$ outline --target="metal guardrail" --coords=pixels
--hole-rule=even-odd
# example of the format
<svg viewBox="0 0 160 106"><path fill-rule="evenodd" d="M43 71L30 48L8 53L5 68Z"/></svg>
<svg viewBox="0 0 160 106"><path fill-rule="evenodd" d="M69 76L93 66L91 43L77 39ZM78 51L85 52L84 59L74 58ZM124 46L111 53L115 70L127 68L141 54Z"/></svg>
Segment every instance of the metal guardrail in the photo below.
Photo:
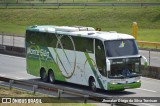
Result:
<svg viewBox="0 0 160 106"><path fill-rule="evenodd" d="M138 46L140 46L142 48L149 46L148 47L152 46L150 47L155 47L157 50L159 46L160 48L160 43L158 42L154 42L142 41L137 41Z"/></svg>
<svg viewBox="0 0 160 106"><path fill-rule="evenodd" d="M24 47L24 44L25 40L23 35L19 36L21 35L11 34L7 34L2 32L1 34L0 32L0 45L3 46L8 45L6 46L20 47Z"/></svg>
<svg viewBox="0 0 160 106"><path fill-rule="evenodd" d="M36 6L59 6L57 7L64 6L160 6L160 3L1 3L0 6L2 7L3 6L7 8L9 6L29 6L33 7Z"/></svg>
<svg viewBox="0 0 160 106"><path fill-rule="evenodd" d="M33 93L35 94L38 89L48 90L49 91L53 91L59 93L57 94L59 99L60 97L61 99L62 94L61 96L60 93L64 93L77 96L84 97L84 102L88 102L85 100L86 95L85 95L81 92L77 93L79 92L75 90L75 92L72 88L72 90L68 89L64 89L63 87L63 89L59 86L55 85L53 86L49 84L45 83L41 82L43 83L39 82L41 83L35 83L30 81L22 80L23 81L19 80L18 80L10 78L0 76L0 81L8 82L9 84L9 88L12 89L14 83L15 84L22 85L26 86L33 87Z"/></svg>
<svg viewBox="0 0 160 106"><path fill-rule="evenodd" d="M111 99L111 97L102 97L102 95L97 93L90 93L86 91L82 91L71 88L64 87L62 88L61 86L57 85L50 84L42 82L35 82L24 80L18 80L11 78L4 77L0 76L0 81L8 82L9 84L9 86L8 86L10 90L12 89L14 84L15 84L31 87L33 88L32 91L34 95L38 90L38 89L42 89L44 90L57 92L57 97L59 98L63 98L62 94L65 94L63 93L75 96L79 96L79 97L83 98L83 102L86 103L87 103L88 100L93 100L97 102L101 102L102 104L103 99L106 98ZM116 102L118 103L112 103L109 105L113 106L115 104L117 106L135 106L135 104L126 103L120 102Z"/></svg>

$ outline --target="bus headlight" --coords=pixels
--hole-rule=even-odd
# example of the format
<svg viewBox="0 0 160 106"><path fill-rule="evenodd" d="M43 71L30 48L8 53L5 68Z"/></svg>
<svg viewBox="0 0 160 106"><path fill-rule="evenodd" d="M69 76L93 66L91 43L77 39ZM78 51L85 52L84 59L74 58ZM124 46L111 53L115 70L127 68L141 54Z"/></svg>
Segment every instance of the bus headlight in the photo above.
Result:
<svg viewBox="0 0 160 106"><path fill-rule="evenodd" d="M115 80L113 80L109 83L113 84L117 84L119 82Z"/></svg>
<svg viewBox="0 0 160 106"><path fill-rule="evenodd" d="M136 82L141 82L141 80L137 80Z"/></svg>
<svg viewBox="0 0 160 106"><path fill-rule="evenodd" d="M114 85L114 84L118 84L114 82L110 83Z"/></svg>

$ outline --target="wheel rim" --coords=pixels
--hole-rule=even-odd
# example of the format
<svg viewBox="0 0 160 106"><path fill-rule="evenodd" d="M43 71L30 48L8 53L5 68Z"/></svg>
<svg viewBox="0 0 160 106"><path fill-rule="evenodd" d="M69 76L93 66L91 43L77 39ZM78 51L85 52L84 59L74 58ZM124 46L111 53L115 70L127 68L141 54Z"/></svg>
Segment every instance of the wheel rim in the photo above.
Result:
<svg viewBox="0 0 160 106"><path fill-rule="evenodd" d="M50 82L54 82L54 78L53 73L50 73L49 76Z"/></svg>
<svg viewBox="0 0 160 106"><path fill-rule="evenodd" d="M92 90L95 91L96 89L96 85L95 81L92 81L91 86Z"/></svg>
<svg viewBox="0 0 160 106"><path fill-rule="evenodd" d="M50 70L48 77L50 83L54 83L55 82L54 73L51 71Z"/></svg>
<svg viewBox="0 0 160 106"><path fill-rule="evenodd" d="M45 77L45 72L43 70L41 76L42 80L44 80L46 76Z"/></svg>

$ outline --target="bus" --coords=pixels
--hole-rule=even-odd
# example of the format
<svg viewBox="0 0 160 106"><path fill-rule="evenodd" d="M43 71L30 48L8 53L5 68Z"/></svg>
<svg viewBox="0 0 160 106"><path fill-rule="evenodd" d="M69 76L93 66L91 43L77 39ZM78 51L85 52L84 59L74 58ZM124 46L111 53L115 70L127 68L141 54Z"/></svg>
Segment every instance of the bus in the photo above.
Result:
<svg viewBox="0 0 160 106"><path fill-rule="evenodd" d="M76 84L80 85L89 86L91 90L95 91L99 88L105 90L122 90L134 88L139 88L141 85L141 61L142 59L146 67L147 63L147 59L139 54L137 45L134 38L130 35L119 33L112 31L108 32L106 31L96 31L93 27L75 26L63 26L43 25L39 26L35 25L26 28L26 36L25 40L26 52L26 63L27 73L36 76L40 77L43 81L53 83L56 81L62 81Z"/></svg>

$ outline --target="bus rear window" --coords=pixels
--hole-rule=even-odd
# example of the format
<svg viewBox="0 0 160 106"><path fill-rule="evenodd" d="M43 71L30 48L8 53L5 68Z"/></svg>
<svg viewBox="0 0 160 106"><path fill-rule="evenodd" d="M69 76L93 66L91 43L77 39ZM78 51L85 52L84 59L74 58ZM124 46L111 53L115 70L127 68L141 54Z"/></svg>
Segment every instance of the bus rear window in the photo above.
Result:
<svg viewBox="0 0 160 106"><path fill-rule="evenodd" d="M138 49L134 39L122 39L124 40L119 40L105 41L106 55L108 57L114 57L123 56L138 55Z"/></svg>

